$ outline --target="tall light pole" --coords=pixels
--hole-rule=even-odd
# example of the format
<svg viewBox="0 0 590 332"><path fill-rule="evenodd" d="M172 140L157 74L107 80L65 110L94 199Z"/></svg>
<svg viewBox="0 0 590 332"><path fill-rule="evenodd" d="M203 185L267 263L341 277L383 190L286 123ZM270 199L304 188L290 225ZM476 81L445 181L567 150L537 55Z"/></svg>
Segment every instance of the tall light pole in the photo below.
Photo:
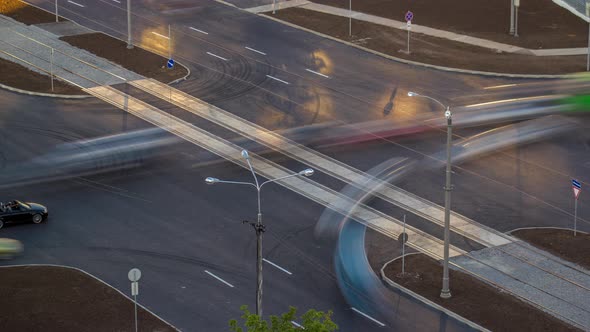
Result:
<svg viewBox="0 0 590 332"><path fill-rule="evenodd" d="M226 181L211 177L207 177L204 181L208 184L225 183L231 184L248 185L255 187L257 191L258 213L256 223L252 223L256 233L257 239L257 277L256 300L256 314L260 317L262 317L262 290L263 282L262 265L263 261L262 252L262 234L265 230L265 227L262 222L261 204L260 193L263 186L268 183L274 182L288 178L298 176L304 176L308 177L314 174L314 169L309 168L296 173L273 179L268 180L260 184L251 163L249 154L247 150L243 150L241 154L246 160L250 170L254 178L254 183L237 181Z"/></svg>
<svg viewBox="0 0 590 332"><path fill-rule="evenodd" d="M408 97L423 97L436 102L445 109L445 117L447 120L447 135L446 152L447 156L446 167L446 181L444 189L445 193L444 236L444 255L443 268L442 289L439 297L447 299L451 297L451 294L449 286L449 271L448 267L449 259L450 225L450 216L451 192L453 188L451 182L451 151L452 129L452 114L449 107L445 105L436 99L431 97L412 92L408 92Z"/></svg>
<svg viewBox="0 0 590 332"><path fill-rule="evenodd" d="M349 38L351 35L351 31L352 29L351 30L352 20L352 3L351 5L352 0L349 0Z"/></svg>
<svg viewBox="0 0 590 332"><path fill-rule="evenodd" d="M131 30L131 0L127 0L127 13L128 33L128 38L127 49L131 49L133 48Z"/></svg>

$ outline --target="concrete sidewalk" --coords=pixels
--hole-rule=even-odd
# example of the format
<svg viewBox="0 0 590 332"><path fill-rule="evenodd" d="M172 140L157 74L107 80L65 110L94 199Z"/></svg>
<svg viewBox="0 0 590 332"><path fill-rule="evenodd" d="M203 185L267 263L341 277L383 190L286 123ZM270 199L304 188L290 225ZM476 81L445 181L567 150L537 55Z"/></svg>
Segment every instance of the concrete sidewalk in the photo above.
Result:
<svg viewBox="0 0 590 332"><path fill-rule="evenodd" d="M414 24L410 27L412 32L445 39L470 45L490 49L507 53L513 53L538 56L584 55L588 53L588 48L535 49L529 49L479 38L459 34L452 32L436 29ZM292 1L282 2L280 8L277 4L276 10L294 7L344 17L351 17L356 20L363 21L402 30L406 30L407 27L406 22L399 21L354 11L350 11L346 9L299 0L290 0ZM255 7L244 10L255 13L272 12L274 7L270 5Z"/></svg>

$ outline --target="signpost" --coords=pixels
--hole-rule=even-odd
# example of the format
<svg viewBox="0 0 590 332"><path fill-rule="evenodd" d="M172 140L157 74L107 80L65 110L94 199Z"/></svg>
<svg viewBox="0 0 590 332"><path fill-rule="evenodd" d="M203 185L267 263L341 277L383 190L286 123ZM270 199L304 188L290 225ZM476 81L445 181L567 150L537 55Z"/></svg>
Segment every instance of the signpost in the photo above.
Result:
<svg viewBox="0 0 590 332"><path fill-rule="evenodd" d="M137 332L138 330L137 308L138 283L138 281L141 277L141 271L136 268L132 268L128 273L128 277L131 282L132 282L131 287L131 291L133 298L134 296L135 314L135 331Z"/></svg>
<svg viewBox="0 0 590 332"><path fill-rule="evenodd" d="M587 64L587 71L590 71L590 20L589 21L589 28L588 45ZM588 1L586 1L586 16L590 19L590 2Z"/></svg>
<svg viewBox="0 0 590 332"><path fill-rule="evenodd" d="M172 69L174 67L174 63L175 63L173 59L169 59L167 62L167 68Z"/></svg>
<svg viewBox="0 0 590 332"><path fill-rule="evenodd" d="M402 276L406 275L405 274L405 243L407 242L408 236L405 230L406 222L406 216L404 213L403 220L403 231L401 235L400 236L402 244Z"/></svg>
<svg viewBox="0 0 590 332"><path fill-rule="evenodd" d="M412 12L411 11L407 11L405 15L405 17L407 24L407 49L406 53L409 54L410 54L410 38L411 22L414 16Z"/></svg>
<svg viewBox="0 0 590 332"><path fill-rule="evenodd" d="M577 230L577 204L579 195L581 192L581 186L580 182L574 179L572 179L572 187L574 195L575 200L574 215L574 236L576 236Z"/></svg>
<svg viewBox="0 0 590 332"><path fill-rule="evenodd" d="M517 37L518 37L518 9L520 4L520 0L514 0L514 8L515 6L514 13L514 36Z"/></svg>

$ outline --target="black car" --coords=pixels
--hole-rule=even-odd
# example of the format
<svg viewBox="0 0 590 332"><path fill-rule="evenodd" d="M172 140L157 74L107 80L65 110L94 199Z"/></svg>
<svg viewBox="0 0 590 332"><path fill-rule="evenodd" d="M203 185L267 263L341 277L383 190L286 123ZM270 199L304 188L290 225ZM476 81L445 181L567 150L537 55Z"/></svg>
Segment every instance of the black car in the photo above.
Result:
<svg viewBox="0 0 590 332"><path fill-rule="evenodd" d="M38 224L44 221L48 216L48 211L45 206L35 203L29 202L25 203L17 200L13 200L5 204L0 201L0 229L5 225L3 224L16 223L22 223L31 222Z"/></svg>

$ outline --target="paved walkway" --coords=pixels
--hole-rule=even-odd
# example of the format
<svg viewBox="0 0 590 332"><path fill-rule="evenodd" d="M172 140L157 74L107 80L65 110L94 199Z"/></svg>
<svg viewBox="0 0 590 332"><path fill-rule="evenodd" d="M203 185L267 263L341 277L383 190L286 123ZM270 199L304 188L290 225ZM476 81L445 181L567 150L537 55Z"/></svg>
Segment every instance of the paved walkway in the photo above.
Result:
<svg viewBox="0 0 590 332"><path fill-rule="evenodd" d="M476 46L501 51L507 53L514 53L541 56L586 55L589 49L585 48L539 49L529 49L502 43L455 33L414 24L412 24L411 31L414 33L419 33L434 37L441 38ZM372 23L403 30L407 28L406 22L399 21L336 7L329 6L301 0L293 0L281 3L281 7L277 6L276 10L294 7L344 17L352 17L353 19ZM245 10L254 13L271 12L273 5L266 5L247 9Z"/></svg>
<svg viewBox="0 0 590 332"><path fill-rule="evenodd" d="M571 324L579 326L584 330L590 331L590 272L520 241L509 244L468 253L467 255L455 257L451 259L453 263L489 282L523 298ZM461 288L461 284L453 287Z"/></svg>

